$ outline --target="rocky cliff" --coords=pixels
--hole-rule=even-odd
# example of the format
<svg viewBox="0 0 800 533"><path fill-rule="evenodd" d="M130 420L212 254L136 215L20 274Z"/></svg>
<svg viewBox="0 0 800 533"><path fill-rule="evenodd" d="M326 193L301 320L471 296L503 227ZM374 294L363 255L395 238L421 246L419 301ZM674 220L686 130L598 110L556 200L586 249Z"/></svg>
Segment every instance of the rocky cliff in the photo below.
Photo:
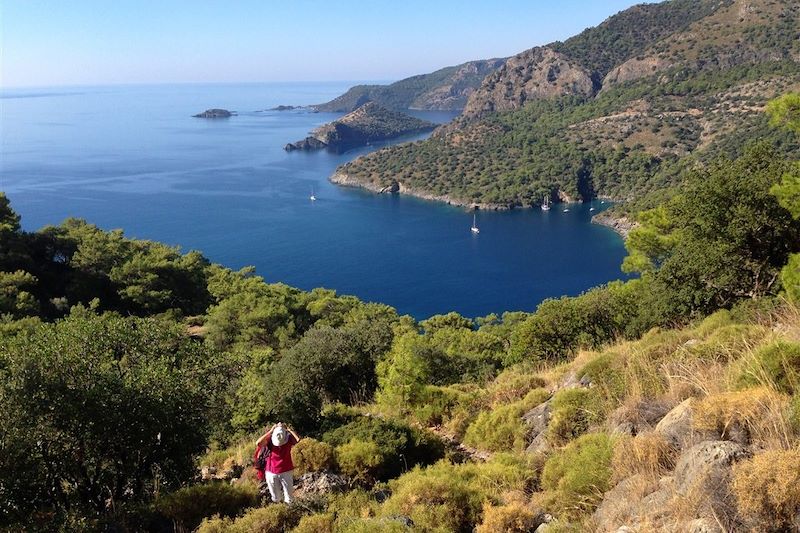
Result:
<svg viewBox="0 0 800 533"><path fill-rule="evenodd" d="M529 100L571 95L590 97L594 91L591 74L563 55L547 47L537 47L525 51L508 59L503 66L485 78L480 87L470 97L463 113L465 117L478 117L489 113L520 108Z"/></svg>
<svg viewBox="0 0 800 533"><path fill-rule="evenodd" d="M373 102L369 102L339 119L315 129L303 140L285 145L285 150L308 150L325 148L341 151L373 142L385 140L404 135L420 133L434 129L435 124L415 118L400 112L386 109Z"/></svg>

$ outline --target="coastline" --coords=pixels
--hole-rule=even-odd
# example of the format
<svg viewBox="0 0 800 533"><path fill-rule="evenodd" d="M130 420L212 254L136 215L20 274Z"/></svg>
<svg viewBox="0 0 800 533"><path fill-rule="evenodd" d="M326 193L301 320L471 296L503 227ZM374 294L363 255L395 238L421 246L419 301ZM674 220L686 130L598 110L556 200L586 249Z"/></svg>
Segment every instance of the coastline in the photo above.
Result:
<svg viewBox="0 0 800 533"><path fill-rule="evenodd" d="M534 206L523 206L507 204L497 204L474 202L467 202L444 195L438 195L420 191L405 186L400 182L393 180L391 184L383 186L372 183L366 183L354 178L343 172L338 171L329 177L330 182L340 186L363 189L378 194L402 194L425 200L445 203L449 205L471 209L495 211L506 211L514 209L532 209ZM638 226L636 222L625 216L614 217L607 210L592 216L591 222L605 226L613 230L625 240L632 229Z"/></svg>

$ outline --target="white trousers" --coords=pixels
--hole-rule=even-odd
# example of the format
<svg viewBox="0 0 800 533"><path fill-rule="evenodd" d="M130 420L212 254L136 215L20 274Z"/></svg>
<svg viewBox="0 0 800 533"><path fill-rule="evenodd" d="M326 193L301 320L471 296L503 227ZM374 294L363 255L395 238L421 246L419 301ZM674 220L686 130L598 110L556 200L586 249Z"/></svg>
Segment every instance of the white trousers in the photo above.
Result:
<svg viewBox="0 0 800 533"><path fill-rule="evenodd" d="M292 503L293 487L293 471L276 474L267 471L265 474L265 478L272 501L276 503L281 501L282 498L285 503Z"/></svg>

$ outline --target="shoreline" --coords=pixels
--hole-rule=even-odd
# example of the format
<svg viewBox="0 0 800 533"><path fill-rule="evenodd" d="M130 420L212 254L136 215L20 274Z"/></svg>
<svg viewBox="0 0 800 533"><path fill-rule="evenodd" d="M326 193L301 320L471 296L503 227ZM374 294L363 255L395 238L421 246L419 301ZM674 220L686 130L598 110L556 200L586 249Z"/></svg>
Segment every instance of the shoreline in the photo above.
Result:
<svg viewBox="0 0 800 533"><path fill-rule="evenodd" d="M365 183L351 177L345 173L337 171L328 178L330 182L343 187L358 188L378 194L397 194L406 195L424 200L444 203L452 206L475 210L500 211L509 211L515 209L533 209L535 206L527 206L504 204L498 204L474 202L467 202L453 198L447 195L438 195L419 191L405 186L394 179L390 185L382 186L371 183ZM614 217L604 211L592 216L591 222L610 228L618 234L625 240L632 229L639 225L626 216ZM614 200L607 197L598 197L598 199ZM576 202L562 202L567 204Z"/></svg>

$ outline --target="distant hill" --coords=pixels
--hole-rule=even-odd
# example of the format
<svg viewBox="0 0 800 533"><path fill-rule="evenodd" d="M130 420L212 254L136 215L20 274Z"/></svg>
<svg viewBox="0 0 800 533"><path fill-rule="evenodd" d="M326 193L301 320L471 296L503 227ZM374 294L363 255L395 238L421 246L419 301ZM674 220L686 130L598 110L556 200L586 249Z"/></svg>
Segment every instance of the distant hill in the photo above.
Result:
<svg viewBox="0 0 800 533"><path fill-rule="evenodd" d="M380 141L403 135L429 131L437 127L433 123L418 119L394 110L388 110L373 102L369 102L339 119L319 127L312 131L311 135L300 141L286 145L285 150L308 150L324 148L339 150L345 150L372 142Z"/></svg>
<svg viewBox="0 0 800 533"><path fill-rule="evenodd" d="M388 109L401 110L409 109L432 110L463 110L469 96L478 88L485 77L503 64L504 59L490 59L468 62L460 65L443 68L432 73L419 75L404 79L388 85L360 85L352 87L344 94L326 103L313 106L316 110L326 112L349 112L368 102L375 102Z"/></svg>
<svg viewBox="0 0 800 533"><path fill-rule="evenodd" d="M390 147L362 157L337 169L334 179L375 189L387 188L461 204L506 207L539 205L544 199L588 199L599 196L628 201L675 184L680 169L710 160L720 154L737 154L748 139L771 139L782 151L798 151L797 141L782 132L768 128L763 110L766 101L784 92L800 90L800 4L791 0L674 0L658 4L634 6L566 41L530 49L508 59L472 93L461 117L438 130L426 141Z"/></svg>

